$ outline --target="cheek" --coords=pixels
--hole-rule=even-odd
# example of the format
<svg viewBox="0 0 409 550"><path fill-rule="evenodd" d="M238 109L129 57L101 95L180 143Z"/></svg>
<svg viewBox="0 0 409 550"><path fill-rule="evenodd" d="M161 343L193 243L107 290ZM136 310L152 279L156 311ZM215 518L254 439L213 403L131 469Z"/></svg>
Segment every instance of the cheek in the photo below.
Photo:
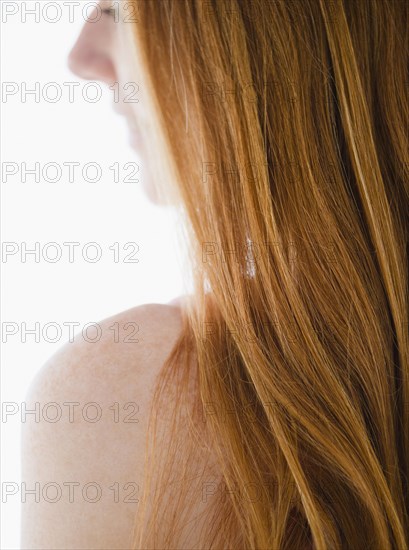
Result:
<svg viewBox="0 0 409 550"><path fill-rule="evenodd" d="M116 60L121 101L123 110L127 112L129 121L136 126L136 135L135 144L130 143L137 154L140 167L139 180L148 199L155 204L164 204L156 184L157 180L163 176L157 173L157 166L158 162L157 153L158 148L156 144L159 130L155 125L156 117L150 110L153 109L144 79L145 75L129 29L122 27L118 37L118 56Z"/></svg>
<svg viewBox="0 0 409 550"><path fill-rule="evenodd" d="M123 24L118 31L117 44L115 62L117 70L120 90L119 96L127 111L133 111L134 116L141 122L146 119L146 92L142 77L142 72L130 29Z"/></svg>

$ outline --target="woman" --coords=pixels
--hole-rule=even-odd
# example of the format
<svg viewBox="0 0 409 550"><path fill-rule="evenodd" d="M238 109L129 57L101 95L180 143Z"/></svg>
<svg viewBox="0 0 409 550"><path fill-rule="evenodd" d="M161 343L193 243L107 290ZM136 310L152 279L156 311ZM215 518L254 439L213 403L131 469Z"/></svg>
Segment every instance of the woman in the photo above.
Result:
<svg viewBox="0 0 409 550"><path fill-rule="evenodd" d="M409 547L408 220L408 5L399 0L137 0L100 4L104 16L96 23L87 22L70 56L70 66L81 77L113 82L138 82L141 102L126 111L138 149L152 172L147 190L152 200L180 207L189 240L196 286L193 295L177 304L141 306L103 322L103 337L97 346L79 341L63 350L46 365L31 388L29 401L91 403L123 416L123 403L137 402L138 422L114 422L108 415L91 424L81 416L68 423L30 425L24 430L24 478L28 483L76 483L81 497L27 504L23 513L23 548L334 549L404 549ZM134 322L141 328L139 344L112 343L109 327ZM93 481L96 496L83 497L84 486Z"/></svg>

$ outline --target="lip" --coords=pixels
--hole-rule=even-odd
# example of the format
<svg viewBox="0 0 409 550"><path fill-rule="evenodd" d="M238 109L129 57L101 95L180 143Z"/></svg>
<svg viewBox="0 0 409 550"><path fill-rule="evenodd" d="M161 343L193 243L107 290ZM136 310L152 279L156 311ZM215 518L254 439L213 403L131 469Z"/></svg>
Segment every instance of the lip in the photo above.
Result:
<svg viewBox="0 0 409 550"><path fill-rule="evenodd" d="M125 118L128 128L128 140L132 148L137 149L140 147L140 140L139 133L137 127L135 123L131 118L129 114L129 111L122 108L121 103L113 102L113 110L119 115Z"/></svg>

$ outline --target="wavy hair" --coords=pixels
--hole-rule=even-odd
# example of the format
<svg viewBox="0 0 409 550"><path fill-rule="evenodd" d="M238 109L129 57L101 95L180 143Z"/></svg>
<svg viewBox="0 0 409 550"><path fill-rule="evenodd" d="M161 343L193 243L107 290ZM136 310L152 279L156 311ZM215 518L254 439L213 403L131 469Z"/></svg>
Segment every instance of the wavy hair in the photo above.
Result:
<svg viewBox="0 0 409 550"><path fill-rule="evenodd" d="M184 312L184 328L159 377L147 445L147 475L133 539L134 548L200 548L404 550L409 547L409 483L408 242L408 3L402 0L133 0L137 21L130 26L135 56L139 56L157 130L158 143L151 147L158 168L157 181L180 209L189 246L194 293Z"/></svg>

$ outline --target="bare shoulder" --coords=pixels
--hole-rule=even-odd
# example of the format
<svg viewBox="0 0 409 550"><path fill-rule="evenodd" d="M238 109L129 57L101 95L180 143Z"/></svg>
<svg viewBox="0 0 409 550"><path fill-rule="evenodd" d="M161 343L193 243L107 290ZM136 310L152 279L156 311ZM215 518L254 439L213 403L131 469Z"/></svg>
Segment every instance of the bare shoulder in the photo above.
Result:
<svg viewBox="0 0 409 550"><path fill-rule="evenodd" d="M39 390L43 391L57 381L60 388L62 382L66 388L71 384L80 391L87 388L86 382L91 383L92 389L96 390L96 382L103 382L102 374L107 376L112 390L112 382L119 386L128 381L128 374L135 382L139 375L147 376L160 366L161 359L169 352L181 330L181 308L176 304L146 304L127 310L88 327L86 331L76 335L73 341L66 344L46 363L32 382L29 393L34 393ZM143 364L143 373L140 369Z"/></svg>
<svg viewBox="0 0 409 550"><path fill-rule="evenodd" d="M158 374L180 333L182 326L180 305L147 304L129 310L99 323L67 344L48 361L33 380L26 398L27 408L39 410L34 420L23 423L22 440L22 482L36 493L28 495L22 506L22 548L60 549L130 548L129 534L131 530L142 482L143 457L148 416L153 388Z"/></svg>

